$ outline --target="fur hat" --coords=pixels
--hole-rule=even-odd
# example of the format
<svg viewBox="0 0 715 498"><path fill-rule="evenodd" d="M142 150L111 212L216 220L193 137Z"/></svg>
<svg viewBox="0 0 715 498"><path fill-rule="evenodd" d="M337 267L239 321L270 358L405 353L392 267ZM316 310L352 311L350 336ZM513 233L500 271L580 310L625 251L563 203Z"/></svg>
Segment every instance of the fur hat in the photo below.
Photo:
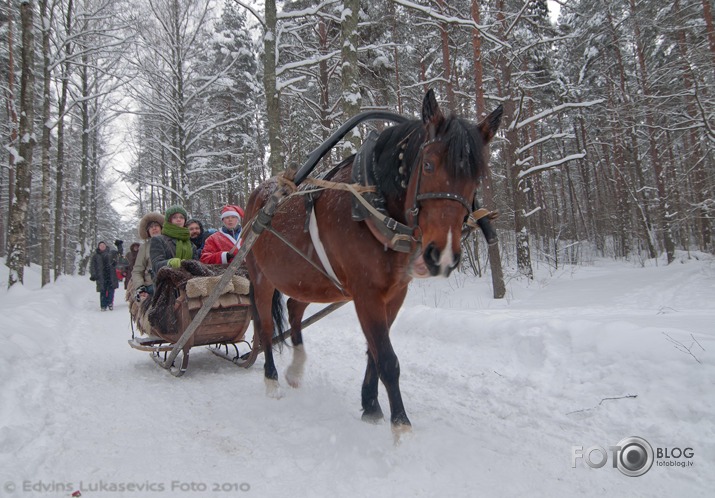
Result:
<svg viewBox="0 0 715 498"><path fill-rule="evenodd" d="M182 206L178 205L175 205L168 207L165 213L165 222L169 222L173 215L179 213L183 215L185 220L189 219L187 212Z"/></svg>
<svg viewBox="0 0 715 498"><path fill-rule="evenodd" d="M138 227L138 234L140 238L147 241L150 237L148 233L148 225L152 222L158 223L163 229L164 220L164 216L157 212L152 212L143 216L140 221Z"/></svg>
<svg viewBox="0 0 715 498"><path fill-rule="evenodd" d="M222 221L225 217L231 216L235 216L239 218L239 223L241 223L243 218L244 212L242 208L234 205L225 205L221 210L221 217Z"/></svg>

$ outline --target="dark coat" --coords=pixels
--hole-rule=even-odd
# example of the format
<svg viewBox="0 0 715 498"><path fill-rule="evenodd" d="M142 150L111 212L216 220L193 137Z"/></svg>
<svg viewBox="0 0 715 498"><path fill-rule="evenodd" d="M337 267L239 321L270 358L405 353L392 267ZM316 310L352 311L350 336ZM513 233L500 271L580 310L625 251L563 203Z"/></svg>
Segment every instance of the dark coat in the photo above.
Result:
<svg viewBox="0 0 715 498"><path fill-rule="evenodd" d="M127 274L131 275L135 264L138 253L138 249L140 246L140 244L135 242L130 247L130 251L128 251L126 255L126 259L128 263ZM137 251L131 250L136 247Z"/></svg>
<svg viewBox="0 0 715 498"><path fill-rule="evenodd" d="M149 239L150 247L150 258L154 275L157 275L158 271L167 265L169 259L176 257L176 240L164 234ZM198 259L196 247L192 243L193 259Z"/></svg>
<svg viewBox="0 0 715 498"><path fill-rule="evenodd" d="M90 262L90 277L95 280L97 292L102 292L106 289L112 288L116 289L120 285L116 271L117 251L108 248L101 252L97 248Z"/></svg>
<svg viewBox="0 0 715 498"><path fill-rule="evenodd" d="M205 242L211 234L211 232L206 231L202 229L202 231L199 236L193 239L190 239L192 243L199 251L199 252L203 249Z"/></svg>

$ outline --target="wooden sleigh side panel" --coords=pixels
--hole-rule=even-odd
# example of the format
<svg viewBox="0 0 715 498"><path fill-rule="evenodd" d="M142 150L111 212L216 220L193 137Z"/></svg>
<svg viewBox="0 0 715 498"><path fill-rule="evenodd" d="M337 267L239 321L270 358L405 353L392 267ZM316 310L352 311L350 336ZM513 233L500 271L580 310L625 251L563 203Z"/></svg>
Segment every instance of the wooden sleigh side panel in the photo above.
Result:
<svg viewBox="0 0 715 498"><path fill-rule="evenodd" d="M212 308L187 343L188 347L225 343L235 343L243 341L251 319L251 308L248 296L230 295L236 299L236 303L228 306L220 305ZM203 298L188 298L184 289L182 289L177 299L179 328L179 333L171 336L162 336L169 342L175 343L194 318L203 303Z"/></svg>

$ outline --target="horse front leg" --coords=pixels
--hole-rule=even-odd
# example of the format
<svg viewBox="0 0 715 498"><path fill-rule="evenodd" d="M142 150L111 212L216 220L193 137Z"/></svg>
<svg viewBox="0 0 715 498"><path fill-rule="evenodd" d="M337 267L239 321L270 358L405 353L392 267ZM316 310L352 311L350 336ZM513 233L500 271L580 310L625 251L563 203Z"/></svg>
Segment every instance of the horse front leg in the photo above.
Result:
<svg viewBox="0 0 715 498"><path fill-rule="evenodd" d="M378 400L378 387L379 375L375 361L369 350L367 352L367 364L361 393L363 414L361 418L364 422L377 423L385 418Z"/></svg>
<svg viewBox="0 0 715 498"><path fill-rule="evenodd" d="M286 380L291 387L296 388L300 387L303 377L305 364L307 357L304 348L302 336L302 328L301 323L306 309L309 303L298 301L290 297L287 301L287 306L289 317L289 324L291 328L291 339L293 347L292 361L286 372Z"/></svg>
<svg viewBox="0 0 715 498"><path fill-rule="evenodd" d="M394 433L399 434L410 430L411 424L406 414L399 386L400 369L399 362L389 339L389 324L395 317L389 317L385 306L374 302L366 302L355 300L356 311L368 344L369 355L374 360L376 372L386 389L390 406L392 427ZM372 387L373 380L368 378L368 374L371 367L368 362L368 371L366 372L367 388L364 382L362 391L367 394L367 402L371 404L371 398L377 400L376 387Z"/></svg>

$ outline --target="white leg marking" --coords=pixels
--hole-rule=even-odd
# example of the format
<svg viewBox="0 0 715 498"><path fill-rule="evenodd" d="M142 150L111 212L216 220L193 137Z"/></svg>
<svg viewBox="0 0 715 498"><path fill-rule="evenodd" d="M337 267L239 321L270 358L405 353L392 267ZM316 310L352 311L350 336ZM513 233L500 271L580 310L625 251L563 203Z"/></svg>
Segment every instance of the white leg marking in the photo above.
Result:
<svg viewBox="0 0 715 498"><path fill-rule="evenodd" d="M282 388L277 380L269 379L264 377L266 388L266 395L271 398L276 399L281 399L284 395Z"/></svg>
<svg viewBox="0 0 715 498"><path fill-rule="evenodd" d="M307 356L304 349L304 344L293 347L292 361L286 372L286 379L289 385L294 388L297 388L301 386Z"/></svg>

